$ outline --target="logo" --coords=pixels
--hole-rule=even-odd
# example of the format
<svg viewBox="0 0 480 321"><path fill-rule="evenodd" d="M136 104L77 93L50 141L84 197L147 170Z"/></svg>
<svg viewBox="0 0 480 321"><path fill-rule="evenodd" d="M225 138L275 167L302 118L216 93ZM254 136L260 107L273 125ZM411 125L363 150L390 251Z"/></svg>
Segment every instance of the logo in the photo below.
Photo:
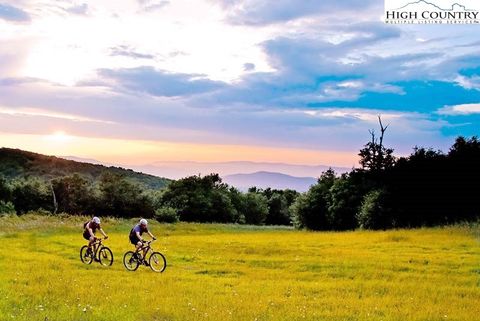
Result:
<svg viewBox="0 0 480 321"><path fill-rule="evenodd" d="M476 0L460 0L458 1L452 0L385 0L385 10L384 21L388 24L480 24L480 1Z"/></svg>

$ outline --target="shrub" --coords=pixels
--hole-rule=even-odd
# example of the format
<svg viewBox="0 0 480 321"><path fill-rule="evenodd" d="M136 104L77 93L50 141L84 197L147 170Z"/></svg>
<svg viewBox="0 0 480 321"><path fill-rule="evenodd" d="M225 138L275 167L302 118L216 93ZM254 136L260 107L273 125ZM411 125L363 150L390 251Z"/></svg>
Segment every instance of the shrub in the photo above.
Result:
<svg viewBox="0 0 480 321"><path fill-rule="evenodd" d="M175 223L179 221L179 217L176 209L175 209L171 207L163 207L156 209L154 216L155 219L159 222L171 223Z"/></svg>
<svg viewBox="0 0 480 321"><path fill-rule="evenodd" d="M362 204L360 208L359 212L356 216L360 227L368 229L384 229L394 227L395 223L392 213L393 212L391 208L388 204L388 194L385 190L381 189L377 189L370 192L365 196Z"/></svg>
<svg viewBox="0 0 480 321"><path fill-rule="evenodd" d="M16 213L13 203L9 202L5 202L0 200L0 215L11 215Z"/></svg>

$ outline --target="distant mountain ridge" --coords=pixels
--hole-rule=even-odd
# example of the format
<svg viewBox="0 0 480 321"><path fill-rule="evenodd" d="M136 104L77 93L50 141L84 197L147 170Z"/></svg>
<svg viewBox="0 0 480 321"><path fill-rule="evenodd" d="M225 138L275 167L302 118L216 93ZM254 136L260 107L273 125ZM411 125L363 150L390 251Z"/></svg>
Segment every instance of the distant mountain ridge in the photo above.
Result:
<svg viewBox="0 0 480 321"><path fill-rule="evenodd" d="M4 148L0 148L0 174L9 179L32 177L36 177L47 180L74 174L77 173L89 180L94 181L98 180L104 172L108 172L120 175L135 183L137 183L149 189L158 189L167 186L171 180L151 175L133 171L134 170L111 166L109 167L102 165L76 161L54 156L48 156L18 149Z"/></svg>
<svg viewBox="0 0 480 321"><path fill-rule="evenodd" d="M256 187L264 189L269 187L273 189L281 189L279 190L290 189L300 192L304 192L308 190L310 186L316 183L317 179L310 177L296 177L280 173L268 172L263 171L249 174L236 174L223 177L224 182L237 188L244 191L251 187Z"/></svg>
<svg viewBox="0 0 480 321"><path fill-rule="evenodd" d="M417 5L425 5L434 7L439 10L444 11L453 11L457 5L457 7L459 7L463 8L464 11L473 11L475 10L468 9L463 5L456 2L457 3L452 4L450 9L446 9L442 8L435 4L428 1L423 0L419 0L417 1L411 2L395 10L400 10L410 6Z"/></svg>
<svg viewBox="0 0 480 321"><path fill-rule="evenodd" d="M223 177L240 173L244 174L248 174L260 172L266 172L279 173L296 177L319 177L325 171L331 168L338 173L342 173L349 172L352 168L321 165L305 165L282 163L256 162L248 161L212 162L179 161L160 161L149 164L127 166L136 170L154 175L173 179L177 179L193 175L207 175L211 173L217 173Z"/></svg>

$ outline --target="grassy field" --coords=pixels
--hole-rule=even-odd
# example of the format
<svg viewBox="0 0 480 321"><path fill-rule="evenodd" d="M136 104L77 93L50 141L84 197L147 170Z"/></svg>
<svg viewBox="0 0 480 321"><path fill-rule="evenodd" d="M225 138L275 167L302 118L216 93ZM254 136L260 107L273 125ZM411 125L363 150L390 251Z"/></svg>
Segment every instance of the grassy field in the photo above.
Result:
<svg viewBox="0 0 480 321"><path fill-rule="evenodd" d="M124 252L130 249L128 233L133 221L105 220L104 228L111 238L105 242L114 251L115 261L112 267L106 268L96 263L86 266L79 261L79 248L85 243L81 235L84 218L56 218L36 216L0 218L0 320L234 320L245 321L276 320L480 320L480 231L478 227L456 227L378 232L360 231L336 233L317 233L278 228L263 228L227 225L178 224L174 225L151 224L151 229L160 240L153 245L167 256L168 269L160 275L142 266L135 272L127 272L120 261Z"/></svg>

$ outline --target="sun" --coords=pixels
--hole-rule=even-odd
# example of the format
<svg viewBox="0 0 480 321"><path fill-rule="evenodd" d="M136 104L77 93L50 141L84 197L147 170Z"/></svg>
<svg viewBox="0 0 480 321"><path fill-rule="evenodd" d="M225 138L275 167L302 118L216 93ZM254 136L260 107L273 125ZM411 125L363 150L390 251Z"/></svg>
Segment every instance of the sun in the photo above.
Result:
<svg viewBox="0 0 480 321"><path fill-rule="evenodd" d="M49 135L45 136L46 140L57 143L65 143L71 140L73 138L66 133L67 132L62 131L58 130L60 131L56 131Z"/></svg>

